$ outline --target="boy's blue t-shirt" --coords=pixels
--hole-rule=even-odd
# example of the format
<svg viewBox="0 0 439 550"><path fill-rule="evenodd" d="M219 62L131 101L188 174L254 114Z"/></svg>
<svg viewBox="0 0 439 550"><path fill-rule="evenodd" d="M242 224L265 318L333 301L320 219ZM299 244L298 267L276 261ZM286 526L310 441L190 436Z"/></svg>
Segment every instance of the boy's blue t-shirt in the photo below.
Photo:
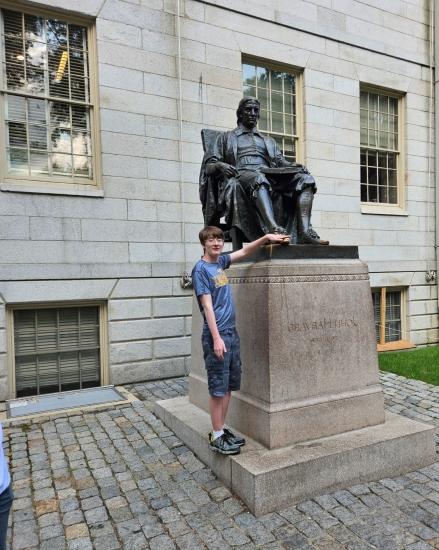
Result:
<svg viewBox="0 0 439 550"><path fill-rule="evenodd" d="M229 283L224 270L230 267L231 262L229 254L223 254L219 256L217 263L211 263L207 262L202 259L197 262L192 271L192 282L199 306L204 318L204 327L208 327L200 300L200 296L204 294L210 294L212 298L213 307L218 330L219 332L230 329L235 328L235 309Z"/></svg>

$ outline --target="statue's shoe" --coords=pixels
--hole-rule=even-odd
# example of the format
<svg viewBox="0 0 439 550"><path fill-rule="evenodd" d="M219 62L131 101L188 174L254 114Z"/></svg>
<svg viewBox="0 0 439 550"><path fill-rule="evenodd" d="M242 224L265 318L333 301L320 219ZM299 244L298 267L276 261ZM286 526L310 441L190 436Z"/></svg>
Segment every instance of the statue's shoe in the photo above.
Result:
<svg viewBox="0 0 439 550"><path fill-rule="evenodd" d="M298 243L300 244L323 245L329 245L329 241L327 240L321 239L317 233L312 229L311 229L306 232L300 234L298 239Z"/></svg>

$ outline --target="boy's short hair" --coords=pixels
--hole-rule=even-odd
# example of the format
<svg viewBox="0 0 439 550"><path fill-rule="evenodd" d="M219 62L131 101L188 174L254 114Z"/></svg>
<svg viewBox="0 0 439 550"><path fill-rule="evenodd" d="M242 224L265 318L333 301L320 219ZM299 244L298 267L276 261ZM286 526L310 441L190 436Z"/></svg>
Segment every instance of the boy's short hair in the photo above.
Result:
<svg viewBox="0 0 439 550"><path fill-rule="evenodd" d="M202 246L204 247L206 241L210 238L216 238L224 240L224 235L223 231L219 228L215 226L205 226L199 233L199 239Z"/></svg>

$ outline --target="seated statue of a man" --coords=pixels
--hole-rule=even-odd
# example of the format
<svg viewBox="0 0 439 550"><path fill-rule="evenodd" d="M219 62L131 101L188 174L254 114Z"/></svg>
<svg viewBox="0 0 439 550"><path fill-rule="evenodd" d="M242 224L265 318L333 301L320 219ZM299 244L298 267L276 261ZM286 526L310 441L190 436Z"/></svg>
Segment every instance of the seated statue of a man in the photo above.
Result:
<svg viewBox="0 0 439 550"><path fill-rule="evenodd" d="M289 235L291 243L304 244L329 244L317 235L311 224L311 213L316 184L314 178L303 165L290 162L282 155L274 139L259 133L257 126L260 114L260 104L257 98L247 97L240 101L237 111L237 129L225 132L218 132L215 141L206 147L200 178L200 193L206 225L216 225L224 215L227 226L238 228L250 241L264 234L273 233ZM214 191L209 191L209 182L214 179Z"/></svg>

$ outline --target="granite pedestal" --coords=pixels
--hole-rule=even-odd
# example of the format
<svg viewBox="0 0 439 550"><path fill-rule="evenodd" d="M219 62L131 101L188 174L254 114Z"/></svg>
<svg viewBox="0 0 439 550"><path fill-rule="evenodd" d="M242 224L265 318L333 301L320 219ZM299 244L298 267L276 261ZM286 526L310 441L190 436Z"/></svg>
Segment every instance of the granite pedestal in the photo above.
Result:
<svg viewBox="0 0 439 550"><path fill-rule="evenodd" d="M394 475L432 463L435 458L433 428L395 415L385 417L383 395L379 383L373 311L367 266L359 260L356 247L331 247L286 246L264 248L250 263L236 264L228 272L237 310L238 329L241 337L242 377L241 390L232 394L227 423L250 440L239 456L225 457L216 455L207 448L207 433L210 429L207 384L200 343L201 319L195 299L193 311L192 365L189 381L189 397L157 402L156 411L168 426L237 494L243 499L255 514L261 514L330 489Z"/></svg>

